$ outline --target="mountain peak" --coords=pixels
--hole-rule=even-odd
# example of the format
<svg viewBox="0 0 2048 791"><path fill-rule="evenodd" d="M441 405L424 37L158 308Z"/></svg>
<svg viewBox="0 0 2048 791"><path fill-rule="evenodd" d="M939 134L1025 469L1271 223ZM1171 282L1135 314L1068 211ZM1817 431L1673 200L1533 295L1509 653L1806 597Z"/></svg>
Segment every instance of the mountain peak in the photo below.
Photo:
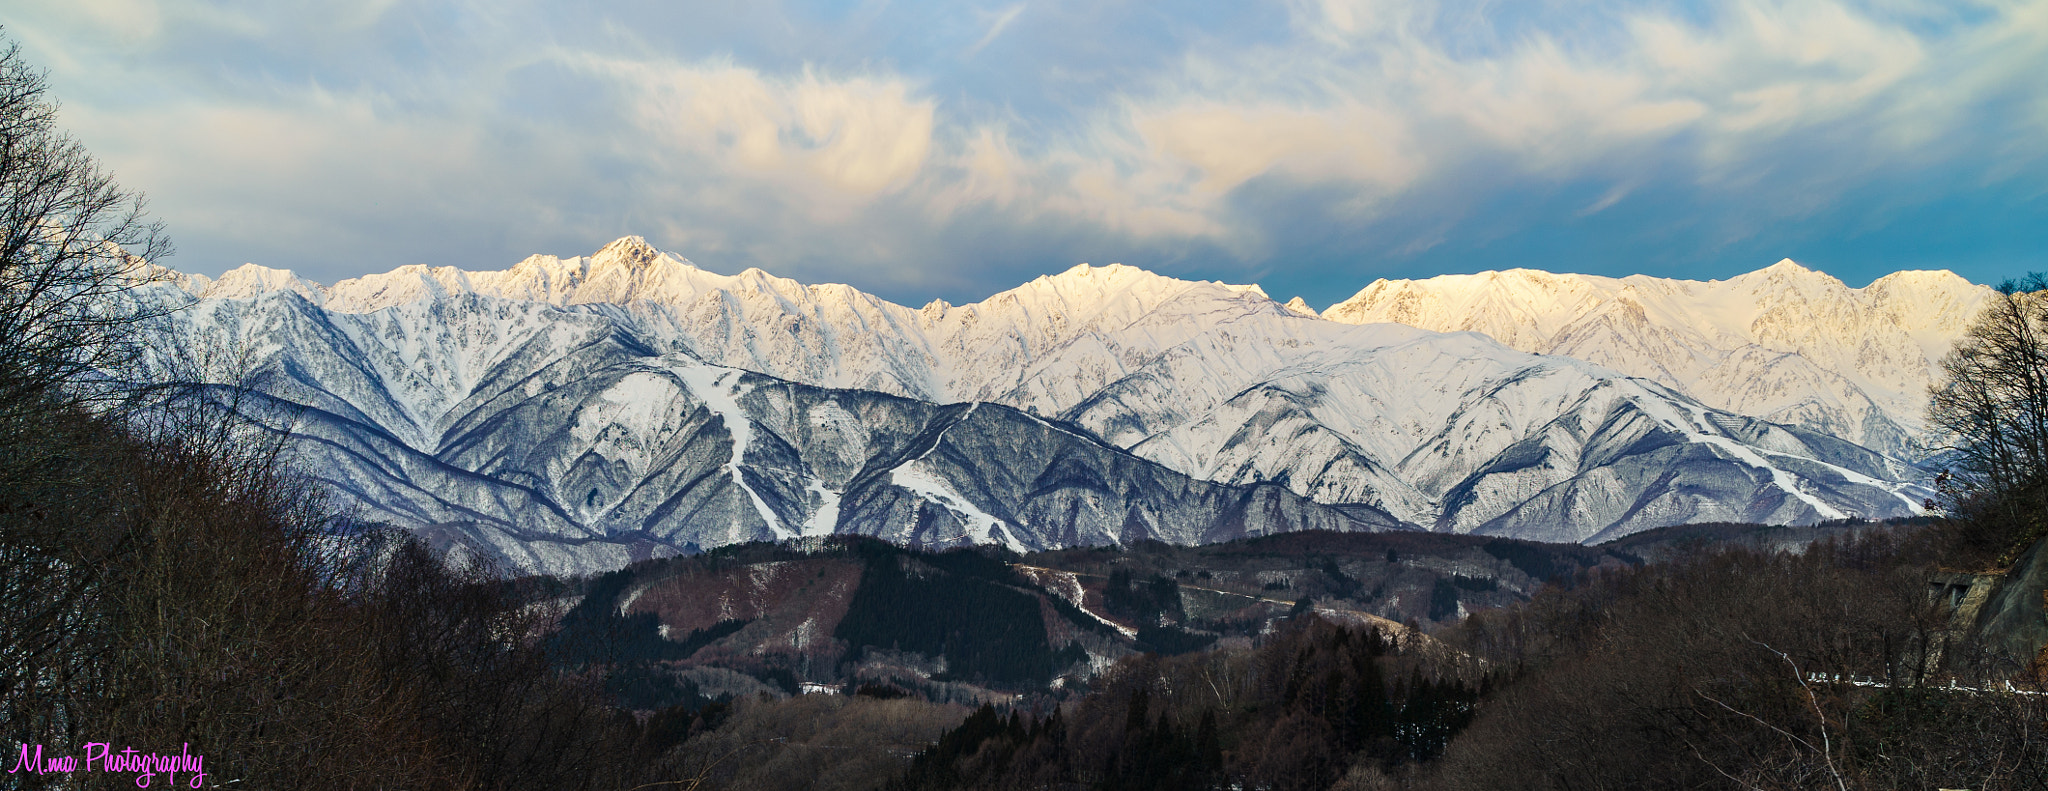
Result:
<svg viewBox="0 0 2048 791"><path fill-rule="evenodd" d="M1745 284L1752 288L1774 289L1791 286L1803 293L1816 288L1831 291L1846 291L1849 287L1838 278L1824 272L1808 268L1789 258L1785 258L1769 266L1729 279L1728 283Z"/></svg>
<svg viewBox="0 0 2048 791"><path fill-rule="evenodd" d="M1083 263L1055 275L1043 275L1031 282L1051 286L1062 291L1078 287L1097 290L1099 294L1109 291L1134 289L1153 294L1171 294L1190 287L1216 288L1240 294L1254 294L1270 300L1269 295L1257 284L1233 284L1209 280L1187 280L1120 263L1099 266Z"/></svg>
<svg viewBox="0 0 2048 791"><path fill-rule="evenodd" d="M224 280L231 277L267 280L283 280L296 279L296 275L292 270L269 267L253 263L245 263L222 274L219 279Z"/></svg>
<svg viewBox="0 0 2048 791"><path fill-rule="evenodd" d="M1951 270L1901 270L1880 277L1871 282L1871 287L1887 286L1936 287L1958 289L1974 289L1976 285Z"/></svg>
<svg viewBox="0 0 2048 791"><path fill-rule="evenodd" d="M592 256L593 262L615 262L632 267L643 266L659 258L662 254L639 235L629 235L618 239L604 246Z"/></svg>
<svg viewBox="0 0 2048 791"><path fill-rule="evenodd" d="M210 281L203 296L215 298L248 298L279 290L289 290L297 292L318 304L323 299L316 284L310 283L289 270L272 268L250 263L246 263Z"/></svg>
<svg viewBox="0 0 2048 791"><path fill-rule="evenodd" d="M1106 295L1131 291L1152 292L1171 288L1182 281L1137 267L1117 263L1103 266L1082 263L1056 274L1042 275L1024 286L1005 293L1045 290L1049 293L1062 294L1071 299L1084 294L1095 295L1086 299L1100 298Z"/></svg>
<svg viewBox="0 0 2048 791"><path fill-rule="evenodd" d="M1283 305L1289 311L1301 316L1315 318L1320 315L1299 296L1295 296Z"/></svg>
<svg viewBox="0 0 2048 791"><path fill-rule="evenodd" d="M1802 280L1818 278L1826 280L1839 282L1838 278L1821 271L1809 268L1789 258L1783 258L1769 266L1754 271L1745 275L1738 275L1737 279L1753 277L1760 277L1782 279L1798 279Z"/></svg>
<svg viewBox="0 0 2048 791"><path fill-rule="evenodd" d="M1153 274L1146 270L1120 263L1098 266L1084 262L1049 277L1052 279L1093 279L1099 277L1107 279L1114 279L1137 275L1148 275Z"/></svg>

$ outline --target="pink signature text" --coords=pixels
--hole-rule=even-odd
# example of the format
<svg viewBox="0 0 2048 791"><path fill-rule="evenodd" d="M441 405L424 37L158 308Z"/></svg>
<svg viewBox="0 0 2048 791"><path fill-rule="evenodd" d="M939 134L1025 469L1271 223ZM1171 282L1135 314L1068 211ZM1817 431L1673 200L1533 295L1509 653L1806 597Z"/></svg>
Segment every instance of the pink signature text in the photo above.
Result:
<svg viewBox="0 0 2048 791"><path fill-rule="evenodd" d="M84 745L83 757L52 752L46 756L44 745L21 744L18 758L8 774L42 774L84 772L104 772L134 774L137 788L148 788L160 773L167 780L166 787L175 787L180 773L189 775L189 788L201 788L206 774L203 768L204 756L192 754L186 743L177 754L144 753L131 747L115 752L110 743L91 742Z"/></svg>

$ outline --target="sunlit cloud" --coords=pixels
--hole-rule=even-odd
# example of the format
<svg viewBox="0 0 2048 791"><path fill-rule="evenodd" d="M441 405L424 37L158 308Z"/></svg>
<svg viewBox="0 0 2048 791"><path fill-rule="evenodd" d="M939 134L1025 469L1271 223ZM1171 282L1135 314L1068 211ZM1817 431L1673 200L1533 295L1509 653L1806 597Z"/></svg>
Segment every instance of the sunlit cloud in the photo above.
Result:
<svg viewBox="0 0 2048 791"><path fill-rule="evenodd" d="M816 183L863 195L898 189L921 169L931 148L934 125L934 102L912 97L913 88L901 80L864 78L829 79L806 69L799 77L772 79L755 70L726 64L693 66L666 61L627 60L571 52L562 56L571 67L615 81L623 89L620 103L629 117L663 149L702 158L702 166L746 173L765 180Z"/></svg>
<svg viewBox="0 0 2048 791"><path fill-rule="evenodd" d="M529 252L579 253L621 233L640 233L718 268L758 266L810 280L844 280L900 298L969 298L1078 261L1119 259L1186 276L1279 280L1278 290L1334 298L1378 274L1525 265L1724 274L1811 250L1839 268L1910 246L1920 258L1868 264L2010 267L2048 223L2038 199L2048 159L2048 0L1964 4L1811 0L1474 6L1411 0L1350 0L1152 10L1071 3L897 4L809 14L784 7L623 4L592 13L531 0L485 5L442 0L280 6L95 0L36 8L7 22L67 101L64 120L131 185L149 191L186 251L177 265L205 272L253 259L330 278L416 260L496 267ZM1969 222L1919 246L1888 243L1954 214ZM1945 209L1988 201L2000 211Z"/></svg>

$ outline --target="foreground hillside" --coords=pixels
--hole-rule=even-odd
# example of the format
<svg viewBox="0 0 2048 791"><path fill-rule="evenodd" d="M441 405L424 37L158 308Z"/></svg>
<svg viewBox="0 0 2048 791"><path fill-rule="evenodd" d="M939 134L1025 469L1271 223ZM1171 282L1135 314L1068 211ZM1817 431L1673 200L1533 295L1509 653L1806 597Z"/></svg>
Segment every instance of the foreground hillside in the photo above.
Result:
<svg viewBox="0 0 2048 791"><path fill-rule="evenodd" d="M762 738L790 743L708 771L714 787L1459 789L1615 787L1796 788L1815 780L1856 788L1932 787L2039 788L2048 778L2048 743L2034 727L2044 715L2028 661L1956 621L1948 602L1924 596L1931 558L1951 557L1949 527L1923 522L1845 523L1813 528L1705 524L1650 531L1601 548L1414 533L1295 533L1192 548L1157 544L1053 551L1005 560L970 551L924 554L869 541L836 539L801 549L753 545L645 564L570 585L561 634L612 634L576 667L604 667L622 706L667 707L655 717L685 724L697 759ZM911 699L931 702L945 734L921 746L861 740L838 726L849 710ZM853 764L833 751L853 745L894 756L893 762ZM843 785L858 769L871 785Z"/></svg>
<svg viewBox="0 0 2048 791"><path fill-rule="evenodd" d="M1948 553L1942 529L1870 530L1793 553L1699 546L1667 563L1600 570L1546 590L1534 600L1474 614L1432 643L1392 639L1387 631L1343 626L1304 608L1252 644L1177 656L1132 658L1100 677L1085 695L1049 713L983 710L918 755L895 789L1088 788L1430 789L1917 788L2039 789L2048 786L2048 743L2039 726L2048 715L2035 666L1958 627L1949 608L1924 596L1928 556Z"/></svg>
<svg viewBox="0 0 2048 791"><path fill-rule="evenodd" d="M697 557L649 561L573 583L556 599L566 650L613 673L624 705L645 709L705 703L763 691L780 697L809 689L885 688L942 702L980 703L1043 695L1087 681L1118 660L1142 653L1184 653L1257 638L1291 613L1309 610L1336 621L1382 629L1394 640L1421 639L1425 625L1454 622L1467 611L1528 599L1544 582L1535 574L1571 576L1587 568L1624 565L1627 557L1574 546L1416 534L1348 534L1313 532L1184 549L1152 541L1129 550L1071 550L1004 559L976 552L921 553L863 539L834 538L799 549L760 544L725 547Z"/></svg>
<svg viewBox="0 0 2048 791"><path fill-rule="evenodd" d="M1144 652L1178 654L1258 641L1288 617L1310 612L1335 623L1378 630L1389 642L1435 644L1427 633L1459 622L1471 613L1527 603L1548 586L1639 565L1648 557L1680 557L1705 547L1750 545L1776 551L1901 528L1883 524L1844 524L1818 528L1773 528L1755 525L1687 526L1651 531L1602 547L1435 534L1302 532L1198 546L1145 542L1125 548L1097 547L1018 555L997 550L928 553L852 536L814 539L787 545L737 544L697 556L644 561L615 572L561 582L551 600L562 645L582 662L612 672L624 706L641 709L702 705L758 692L784 697L808 689L884 688L942 702L1001 702L1083 684L1118 661Z"/></svg>

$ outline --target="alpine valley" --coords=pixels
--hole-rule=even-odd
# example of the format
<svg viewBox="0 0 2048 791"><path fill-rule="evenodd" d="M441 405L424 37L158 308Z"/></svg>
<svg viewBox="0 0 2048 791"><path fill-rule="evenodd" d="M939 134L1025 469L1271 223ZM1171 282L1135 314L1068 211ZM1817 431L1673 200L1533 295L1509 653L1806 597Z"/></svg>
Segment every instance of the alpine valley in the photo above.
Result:
<svg viewBox="0 0 2048 791"><path fill-rule="evenodd" d="M728 543L856 533L919 548L988 543L1023 551L1152 540L1191 545L1280 532L1423 530L1592 543L1672 524L1718 521L1788 524L1913 515L1928 494L1926 470L1909 463L1934 356L1956 338L1988 290L1946 273L1899 273L1861 290L1787 262L1721 283L1516 272L1377 283L1319 316L1298 300L1282 305L1256 287L1176 280L1125 266L1079 266L967 305L899 306L842 285L806 285L754 270L719 276L628 236L587 257L534 256L500 272L413 266L325 286L251 264L211 279L180 274L159 295L190 305L169 319L188 360L171 367L212 382L243 384L234 407L288 437L300 467L361 513L524 570L577 574Z"/></svg>

